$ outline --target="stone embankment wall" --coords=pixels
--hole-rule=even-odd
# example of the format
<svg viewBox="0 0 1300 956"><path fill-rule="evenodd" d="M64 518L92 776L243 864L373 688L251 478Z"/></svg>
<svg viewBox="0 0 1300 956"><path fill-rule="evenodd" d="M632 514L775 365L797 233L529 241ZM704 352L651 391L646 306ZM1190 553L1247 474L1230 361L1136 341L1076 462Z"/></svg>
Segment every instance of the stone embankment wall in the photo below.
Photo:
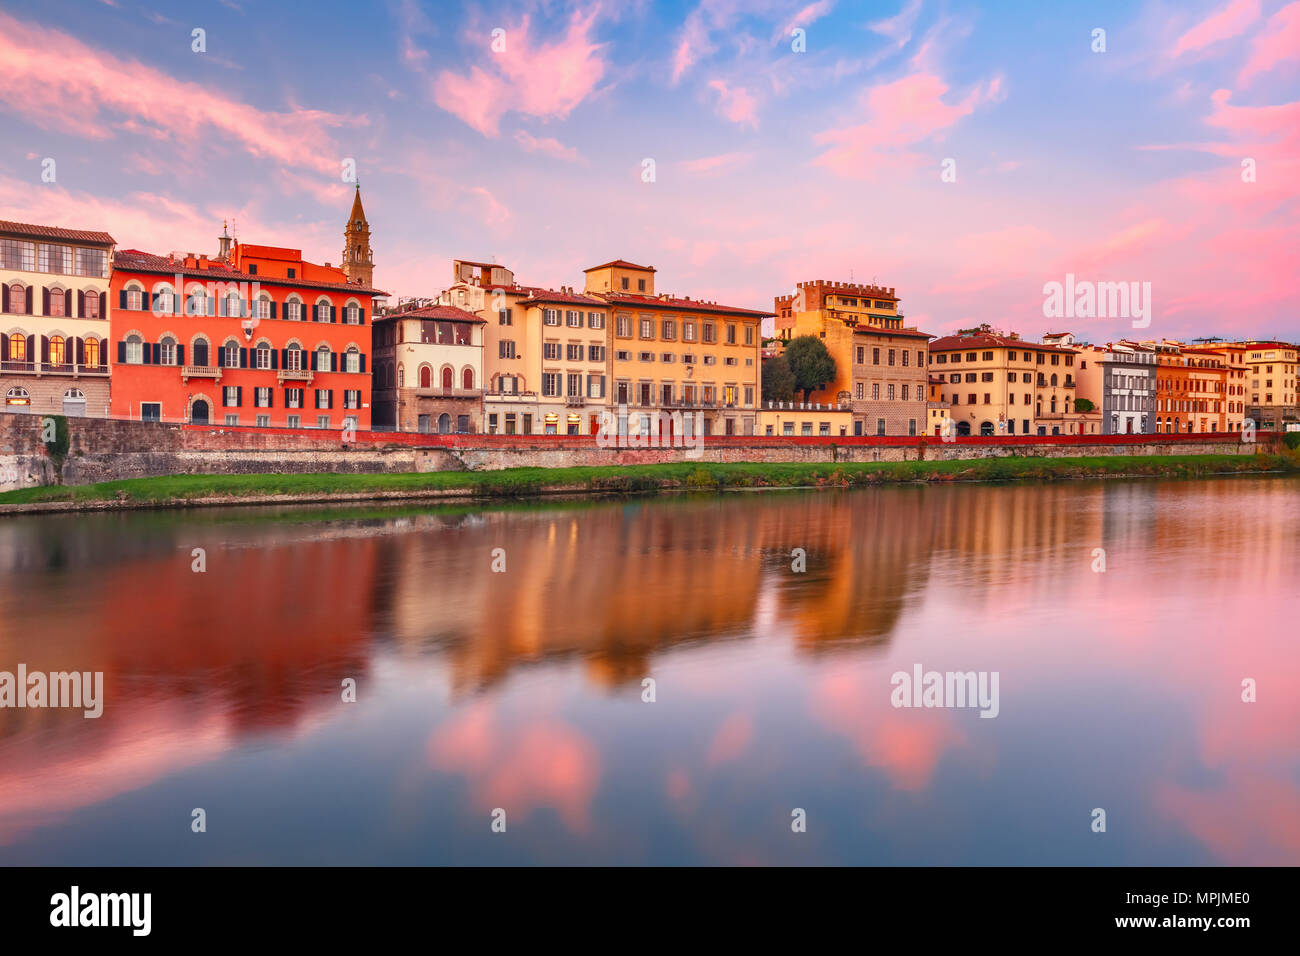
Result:
<svg viewBox="0 0 1300 956"><path fill-rule="evenodd" d="M1135 436L969 437L947 442L931 437L804 438L704 437L696 448L601 447L591 436L426 435L406 433L358 432L345 444L342 432L171 424L85 418L67 418L68 448L62 458L50 453L43 439L51 428L40 415L0 414L0 490L47 484L73 484L187 473L218 474L292 473L366 473L640 464L694 460L713 462L843 462L964 459L1015 455L1053 457L1132 455L1245 454L1276 450L1278 435L1259 432L1255 443L1244 443L1234 434Z"/></svg>

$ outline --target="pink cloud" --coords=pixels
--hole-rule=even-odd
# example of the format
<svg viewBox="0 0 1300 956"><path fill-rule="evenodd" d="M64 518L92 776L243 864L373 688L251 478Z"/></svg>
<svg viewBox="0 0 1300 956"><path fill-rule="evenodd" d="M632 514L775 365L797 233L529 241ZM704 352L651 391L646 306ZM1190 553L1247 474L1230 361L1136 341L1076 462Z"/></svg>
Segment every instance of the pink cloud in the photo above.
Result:
<svg viewBox="0 0 1300 956"><path fill-rule="evenodd" d="M1250 58L1237 76L1237 85L1243 88L1251 83L1255 77L1272 69L1280 63L1300 57L1300 2L1293 2L1277 11L1268 21L1265 29L1254 38Z"/></svg>
<svg viewBox="0 0 1300 956"><path fill-rule="evenodd" d="M575 148L565 146L556 139L547 137L541 138L535 137L523 129L515 132L514 139L522 148L529 152L537 152L568 162L585 164L585 160L580 156Z"/></svg>
<svg viewBox="0 0 1300 956"><path fill-rule="evenodd" d="M815 142L830 147L814 161L841 176L852 178L868 178L886 168L912 168L928 160L910 149L917 144L939 138L945 130L972 113L981 103L996 99L1000 92L1000 79L993 80L985 90L974 89L954 105L943 101L949 88L942 78L930 73L913 73L892 82L871 87L863 92L860 100L865 116L861 124L826 130L816 135Z"/></svg>
<svg viewBox="0 0 1300 956"><path fill-rule="evenodd" d="M1260 6L1258 0L1232 0L1228 5L1179 36L1172 53L1175 58L1187 52L1199 50L1223 40L1241 35L1260 15Z"/></svg>
<svg viewBox="0 0 1300 956"><path fill-rule="evenodd" d="M432 92L435 103L487 137L497 137L501 116L512 111L540 119L563 119L595 91L606 70L602 44L594 42L592 35L601 6L597 3L586 11L575 11L562 38L549 43L537 43L530 35L530 17L525 16L518 27L505 29L506 52L490 52L485 35L471 34L471 41L482 46L489 68L473 66L467 75L444 69L433 82Z"/></svg>
<svg viewBox="0 0 1300 956"><path fill-rule="evenodd" d="M757 111L757 100L744 87L730 87L723 79L716 79L709 82L709 88L717 92L719 97L717 107L719 114L730 121L739 125L747 125L757 129L758 124Z"/></svg>
<svg viewBox="0 0 1300 956"><path fill-rule="evenodd" d="M716 174L733 170L750 162L755 154L751 152L737 151L680 162L680 167L686 172L703 175Z"/></svg>
<svg viewBox="0 0 1300 956"><path fill-rule="evenodd" d="M267 112L224 96L211 85L180 81L152 67L103 53L60 31L28 24L0 12L0 100L12 112L41 128L53 128L94 140L112 139L114 125L124 122L157 138L195 147L211 129L239 144L248 154L292 167L308 168L337 177L341 158L327 130L362 121L323 111L296 108L286 112Z"/></svg>

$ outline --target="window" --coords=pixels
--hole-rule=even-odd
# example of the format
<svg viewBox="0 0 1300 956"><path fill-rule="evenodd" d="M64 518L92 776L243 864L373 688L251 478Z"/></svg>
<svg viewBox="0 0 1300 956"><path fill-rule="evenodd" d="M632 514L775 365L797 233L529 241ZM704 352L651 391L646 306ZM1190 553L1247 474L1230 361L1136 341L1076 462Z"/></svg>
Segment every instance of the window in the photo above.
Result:
<svg viewBox="0 0 1300 956"><path fill-rule="evenodd" d="M892 383L887 386L887 400L891 402L895 400L895 387Z"/></svg>
<svg viewBox="0 0 1300 956"><path fill-rule="evenodd" d="M627 315L618 315L616 319L616 335L620 337L631 337L631 317Z"/></svg>
<svg viewBox="0 0 1300 956"><path fill-rule="evenodd" d="M663 319L661 325L661 337L665 340L673 341L676 337L676 322L672 319Z"/></svg>
<svg viewBox="0 0 1300 956"><path fill-rule="evenodd" d="M558 361L560 357L560 347L559 343L553 342L543 342L543 359L547 361Z"/></svg>
<svg viewBox="0 0 1300 956"><path fill-rule="evenodd" d="M606 357L606 347L602 345L588 345L588 362L604 362Z"/></svg>
<svg viewBox="0 0 1300 956"><path fill-rule="evenodd" d="M296 414L287 415L287 427L292 428L301 428L301 416Z"/></svg>
<svg viewBox="0 0 1300 956"><path fill-rule="evenodd" d="M331 306L326 302L316 304L316 321L321 322L329 322L331 315Z"/></svg>
<svg viewBox="0 0 1300 956"><path fill-rule="evenodd" d="M261 319L271 319L271 301L269 297L265 296L260 296L255 303L254 317Z"/></svg>
<svg viewBox="0 0 1300 956"><path fill-rule="evenodd" d="M316 371L326 372L331 371L331 354L328 346L320 346L315 353L316 360L315 367Z"/></svg>
<svg viewBox="0 0 1300 956"><path fill-rule="evenodd" d="M879 383L873 383L871 389L872 387L871 397L873 401L879 401L880 397L880 387Z"/></svg>
<svg viewBox="0 0 1300 956"><path fill-rule="evenodd" d="M285 390L285 402L286 408L301 408L303 400L303 389L299 388L289 388Z"/></svg>
<svg viewBox="0 0 1300 956"><path fill-rule="evenodd" d="M498 324L507 326L512 324L512 310L508 308L498 310Z"/></svg>
<svg viewBox="0 0 1300 956"><path fill-rule="evenodd" d="M683 332L682 339L686 342L692 342L696 340L696 323L687 321L683 323Z"/></svg>
<svg viewBox="0 0 1300 956"><path fill-rule="evenodd" d="M605 317L603 313L599 312L588 312L588 327L592 329L603 329L605 324Z"/></svg>
<svg viewBox="0 0 1300 956"><path fill-rule="evenodd" d="M141 420L157 422L161 421L161 403L142 402L140 407L141 411Z"/></svg>
<svg viewBox="0 0 1300 956"><path fill-rule="evenodd" d="M84 355L86 367L97 367L101 365L101 349L100 340L93 338L88 338L84 340Z"/></svg>
<svg viewBox="0 0 1300 956"><path fill-rule="evenodd" d="M129 364L143 364L143 341L140 336L132 335L127 338L125 345L125 361Z"/></svg>
<svg viewBox="0 0 1300 956"><path fill-rule="evenodd" d="M878 366L880 363L880 348L872 348L872 364Z"/></svg>
<svg viewBox="0 0 1300 956"><path fill-rule="evenodd" d="M226 386L222 388L223 400L223 406L228 407L237 407L241 404L239 393L239 388L235 386Z"/></svg>
<svg viewBox="0 0 1300 956"><path fill-rule="evenodd" d="M559 375L556 373L543 373L542 380L542 394L545 396L558 396L559 392Z"/></svg>
<svg viewBox="0 0 1300 956"><path fill-rule="evenodd" d="M177 343L171 336L166 336L160 341L159 352L159 364L166 365L173 365L177 364Z"/></svg>
<svg viewBox="0 0 1300 956"><path fill-rule="evenodd" d="M0 268L23 271L34 271L35 263L35 247L34 243L13 239L2 239L0 243Z"/></svg>
<svg viewBox="0 0 1300 956"><path fill-rule="evenodd" d="M303 304L299 301L294 299L285 302L285 319L293 321L301 321L303 318Z"/></svg>
<svg viewBox="0 0 1300 956"><path fill-rule="evenodd" d="M258 414L256 417L256 423L257 427L270 427L270 416L265 414Z"/></svg>
<svg viewBox="0 0 1300 956"><path fill-rule="evenodd" d="M559 314L559 310L553 309L543 309L543 324L550 326L558 326L560 323Z"/></svg>
<svg viewBox="0 0 1300 956"><path fill-rule="evenodd" d="M566 347L566 357L568 361L582 361L584 353L583 345L570 343Z"/></svg>
<svg viewBox="0 0 1300 956"><path fill-rule="evenodd" d="M321 429L328 429L330 426L330 415L317 415L317 427Z"/></svg>
<svg viewBox="0 0 1300 956"><path fill-rule="evenodd" d="M224 417L224 423L228 426L237 426L239 423L239 417L238 413L227 413Z"/></svg>
<svg viewBox="0 0 1300 956"><path fill-rule="evenodd" d="M331 408L333 403L332 394L332 390L326 389L314 389L314 407L317 409L326 409Z"/></svg>
<svg viewBox="0 0 1300 956"><path fill-rule="evenodd" d="M515 342L512 340L502 340L498 342L499 348L499 358L503 358L512 359L516 357L515 350Z"/></svg>
<svg viewBox="0 0 1300 956"><path fill-rule="evenodd" d="M713 323L707 322L703 324L702 334L704 343L714 343L717 341L716 336L716 328Z"/></svg>
<svg viewBox="0 0 1300 956"><path fill-rule="evenodd" d="M653 324L653 320L647 317L642 317L640 321L639 330L639 337L642 339L653 339L654 335Z"/></svg>
<svg viewBox="0 0 1300 956"><path fill-rule="evenodd" d="M361 391L358 389L344 390L344 409L358 409L360 406L360 399Z"/></svg>
<svg viewBox="0 0 1300 956"><path fill-rule="evenodd" d="M727 330L727 344L736 344L737 339L736 332L736 328L735 324L728 324L726 328Z"/></svg>
<svg viewBox="0 0 1300 956"><path fill-rule="evenodd" d="M360 315L360 308L355 304L351 304L345 307L345 324L360 324L361 320Z"/></svg>
<svg viewBox="0 0 1300 956"><path fill-rule="evenodd" d="M583 327L583 312L575 310L566 310L566 327L579 328Z"/></svg>
<svg viewBox="0 0 1300 956"><path fill-rule="evenodd" d="M258 344L254 351L254 367L263 370L269 370L271 366L272 357L269 343L263 342Z"/></svg>
<svg viewBox="0 0 1300 956"><path fill-rule="evenodd" d="M642 292L646 291L646 279L638 279L638 291Z"/></svg>
<svg viewBox="0 0 1300 956"><path fill-rule="evenodd" d="M349 347L345 355L345 371L352 373L357 373L361 371L361 356L359 350L355 347Z"/></svg>

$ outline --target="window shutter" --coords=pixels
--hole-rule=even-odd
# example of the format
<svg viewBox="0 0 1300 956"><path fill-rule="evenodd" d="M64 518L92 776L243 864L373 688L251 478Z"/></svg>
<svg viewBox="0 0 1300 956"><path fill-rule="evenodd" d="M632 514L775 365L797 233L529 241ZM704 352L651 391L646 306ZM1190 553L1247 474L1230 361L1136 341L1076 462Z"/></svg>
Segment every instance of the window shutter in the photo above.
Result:
<svg viewBox="0 0 1300 956"><path fill-rule="evenodd" d="M76 317L83 317L85 314L85 292L80 290L77 292L76 303Z"/></svg>
<svg viewBox="0 0 1300 956"><path fill-rule="evenodd" d="M119 290L119 309L125 310L127 307L127 293L125 289Z"/></svg>
<svg viewBox="0 0 1300 956"><path fill-rule="evenodd" d="M248 368L248 350L245 348L239 348L239 368Z"/></svg>
<svg viewBox="0 0 1300 956"><path fill-rule="evenodd" d="M217 317L226 317L226 299L223 297L217 299Z"/></svg>
<svg viewBox="0 0 1300 956"><path fill-rule="evenodd" d="M31 315L33 310L33 287L29 285L26 289L26 314Z"/></svg>
<svg viewBox="0 0 1300 956"><path fill-rule="evenodd" d="M330 370L334 372L338 372L338 353L330 352Z"/></svg>
<svg viewBox="0 0 1300 956"><path fill-rule="evenodd" d="M360 307L358 311L359 317L359 324L364 325L365 323L365 309Z"/></svg>
<svg viewBox="0 0 1300 956"><path fill-rule="evenodd" d="M40 338L40 359L42 363L49 363L49 341L47 337L43 335Z"/></svg>
<svg viewBox="0 0 1300 956"><path fill-rule="evenodd" d="M43 287L42 290L43 310L42 314L46 316L50 315L50 291L47 287Z"/></svg>
<svg viewBox="0 0 1300 956"><path fill-rule="evenodd" d="M0 361L10 361L10 347L9 336L6 334L0 334Z"/></svg>
<svg viewBox="0 0 1300 956"><path fill-rule="evenodd" d="M106 308L106 293L102 291L99 295L99 311L98 318L103 319L107 317Z"/></svg>
<svg viewBox="0 0 1300 956"><path fill-rule="evenodd" d="M359 358L359 369L361 373L366 373L366 355L362 353Z"/></svg>
<svg viewBox="0 0 1300 956"><path fill-rule="evenodd" d="M235 407L238 408L242 407L244 403L244 386L240 385L235 385Z"/></svg>
<svg viewBox="0 0 1300 956"><path fill-rule="evenodd" d="M178 344L177 349L177 364L181 366L185 366L185 346Z"/></svg>
<svg viewBox="0 0 1300 956"><path fill-rule="evenodd" d="M287 358L288 348L279 350L281 354L280 359L282 368L287 369L291 368Z"/></svg>
<svg viewBox="0 0 1300 956"><path fill-rule="evenodd" d="M6 284L0 284L0 311L7 313L10 311L9 304L9 286Z"/></svg>
<svg viewBox="0 0 1300 956"><path fill-rule="evenodd" d="M337 322L337 308L331 304L329 307L329 320L332 324Z"/></svg>
<svg viewBox="0 0 1300 956"><path fill-rule="evenodd" d="M334 408L334 389L331 388L329 391L330 403L330 408Z"/></svg>
<svg viewBox="0 0 1300 956"><path fill-rule="evenodd" d="M277 303L271 300L270 307L270 318L275 319L277 318Z"/></svg>
<svg viewBox="0 0 1300 956"><path fill-rule="evenodd" d="M121 341L117 343L117 362L120 364L125 364L126 360L126 341Z"/></svg>
<svg viewBox="0 0 1300 956"><path fill-rule="evenodd" d="M274 407L273 399L274 397L274 390L268 387L267 390L267 407L269 408Z"/></svg>
<svg viewBox="0 0 1300 956"><path fill-rule="evenodd" d="M26 362L31 363L34 359L34 352L36 345L36 336L33 334L26 336Z"/></svg>
<svg viewBox="0 0 1300 956"><path fill-rule="evenodd" d="M218 348L216 354L217 359L216 364L217 367L224 367L225 359L225 349L224 346Z"/></svg>
<svg viewBox="0 0 1300 956"><path fill-rule="evenodd" d="M271 368L274 369L279 368L278 357L278 350L270 349Z"/></svg>

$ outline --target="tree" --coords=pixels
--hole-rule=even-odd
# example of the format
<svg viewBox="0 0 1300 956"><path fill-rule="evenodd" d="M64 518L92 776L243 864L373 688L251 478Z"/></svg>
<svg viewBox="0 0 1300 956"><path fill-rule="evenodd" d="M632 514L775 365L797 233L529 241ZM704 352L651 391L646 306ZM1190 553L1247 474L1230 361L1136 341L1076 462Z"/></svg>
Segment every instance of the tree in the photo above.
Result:
<svg viewBox="0 0 1300 956"><path fill-rule="evenodd" d="M1091 400L1084 398L1075 399L1074 405L1075 411L1081 413L1087 413L1095 410L1095 405Z"/></svg>
<svg viewBox="0 0 1300 956"><path fill-rule="evenodd" d="M764 360L762 366L762 396L765 401L789 402L793 400L795 389L795 377L786 358L782 354Z"/></svg>
<svg viewBox="0 0 1300 956"><path fill-rule="evenodd" d="M804 393L804 402L808 401L811 392L820 389L836 378L836 363L819 337L811 335L802 335L794 338L786 345L785 356L795 380L794 388Z"/></svg>

